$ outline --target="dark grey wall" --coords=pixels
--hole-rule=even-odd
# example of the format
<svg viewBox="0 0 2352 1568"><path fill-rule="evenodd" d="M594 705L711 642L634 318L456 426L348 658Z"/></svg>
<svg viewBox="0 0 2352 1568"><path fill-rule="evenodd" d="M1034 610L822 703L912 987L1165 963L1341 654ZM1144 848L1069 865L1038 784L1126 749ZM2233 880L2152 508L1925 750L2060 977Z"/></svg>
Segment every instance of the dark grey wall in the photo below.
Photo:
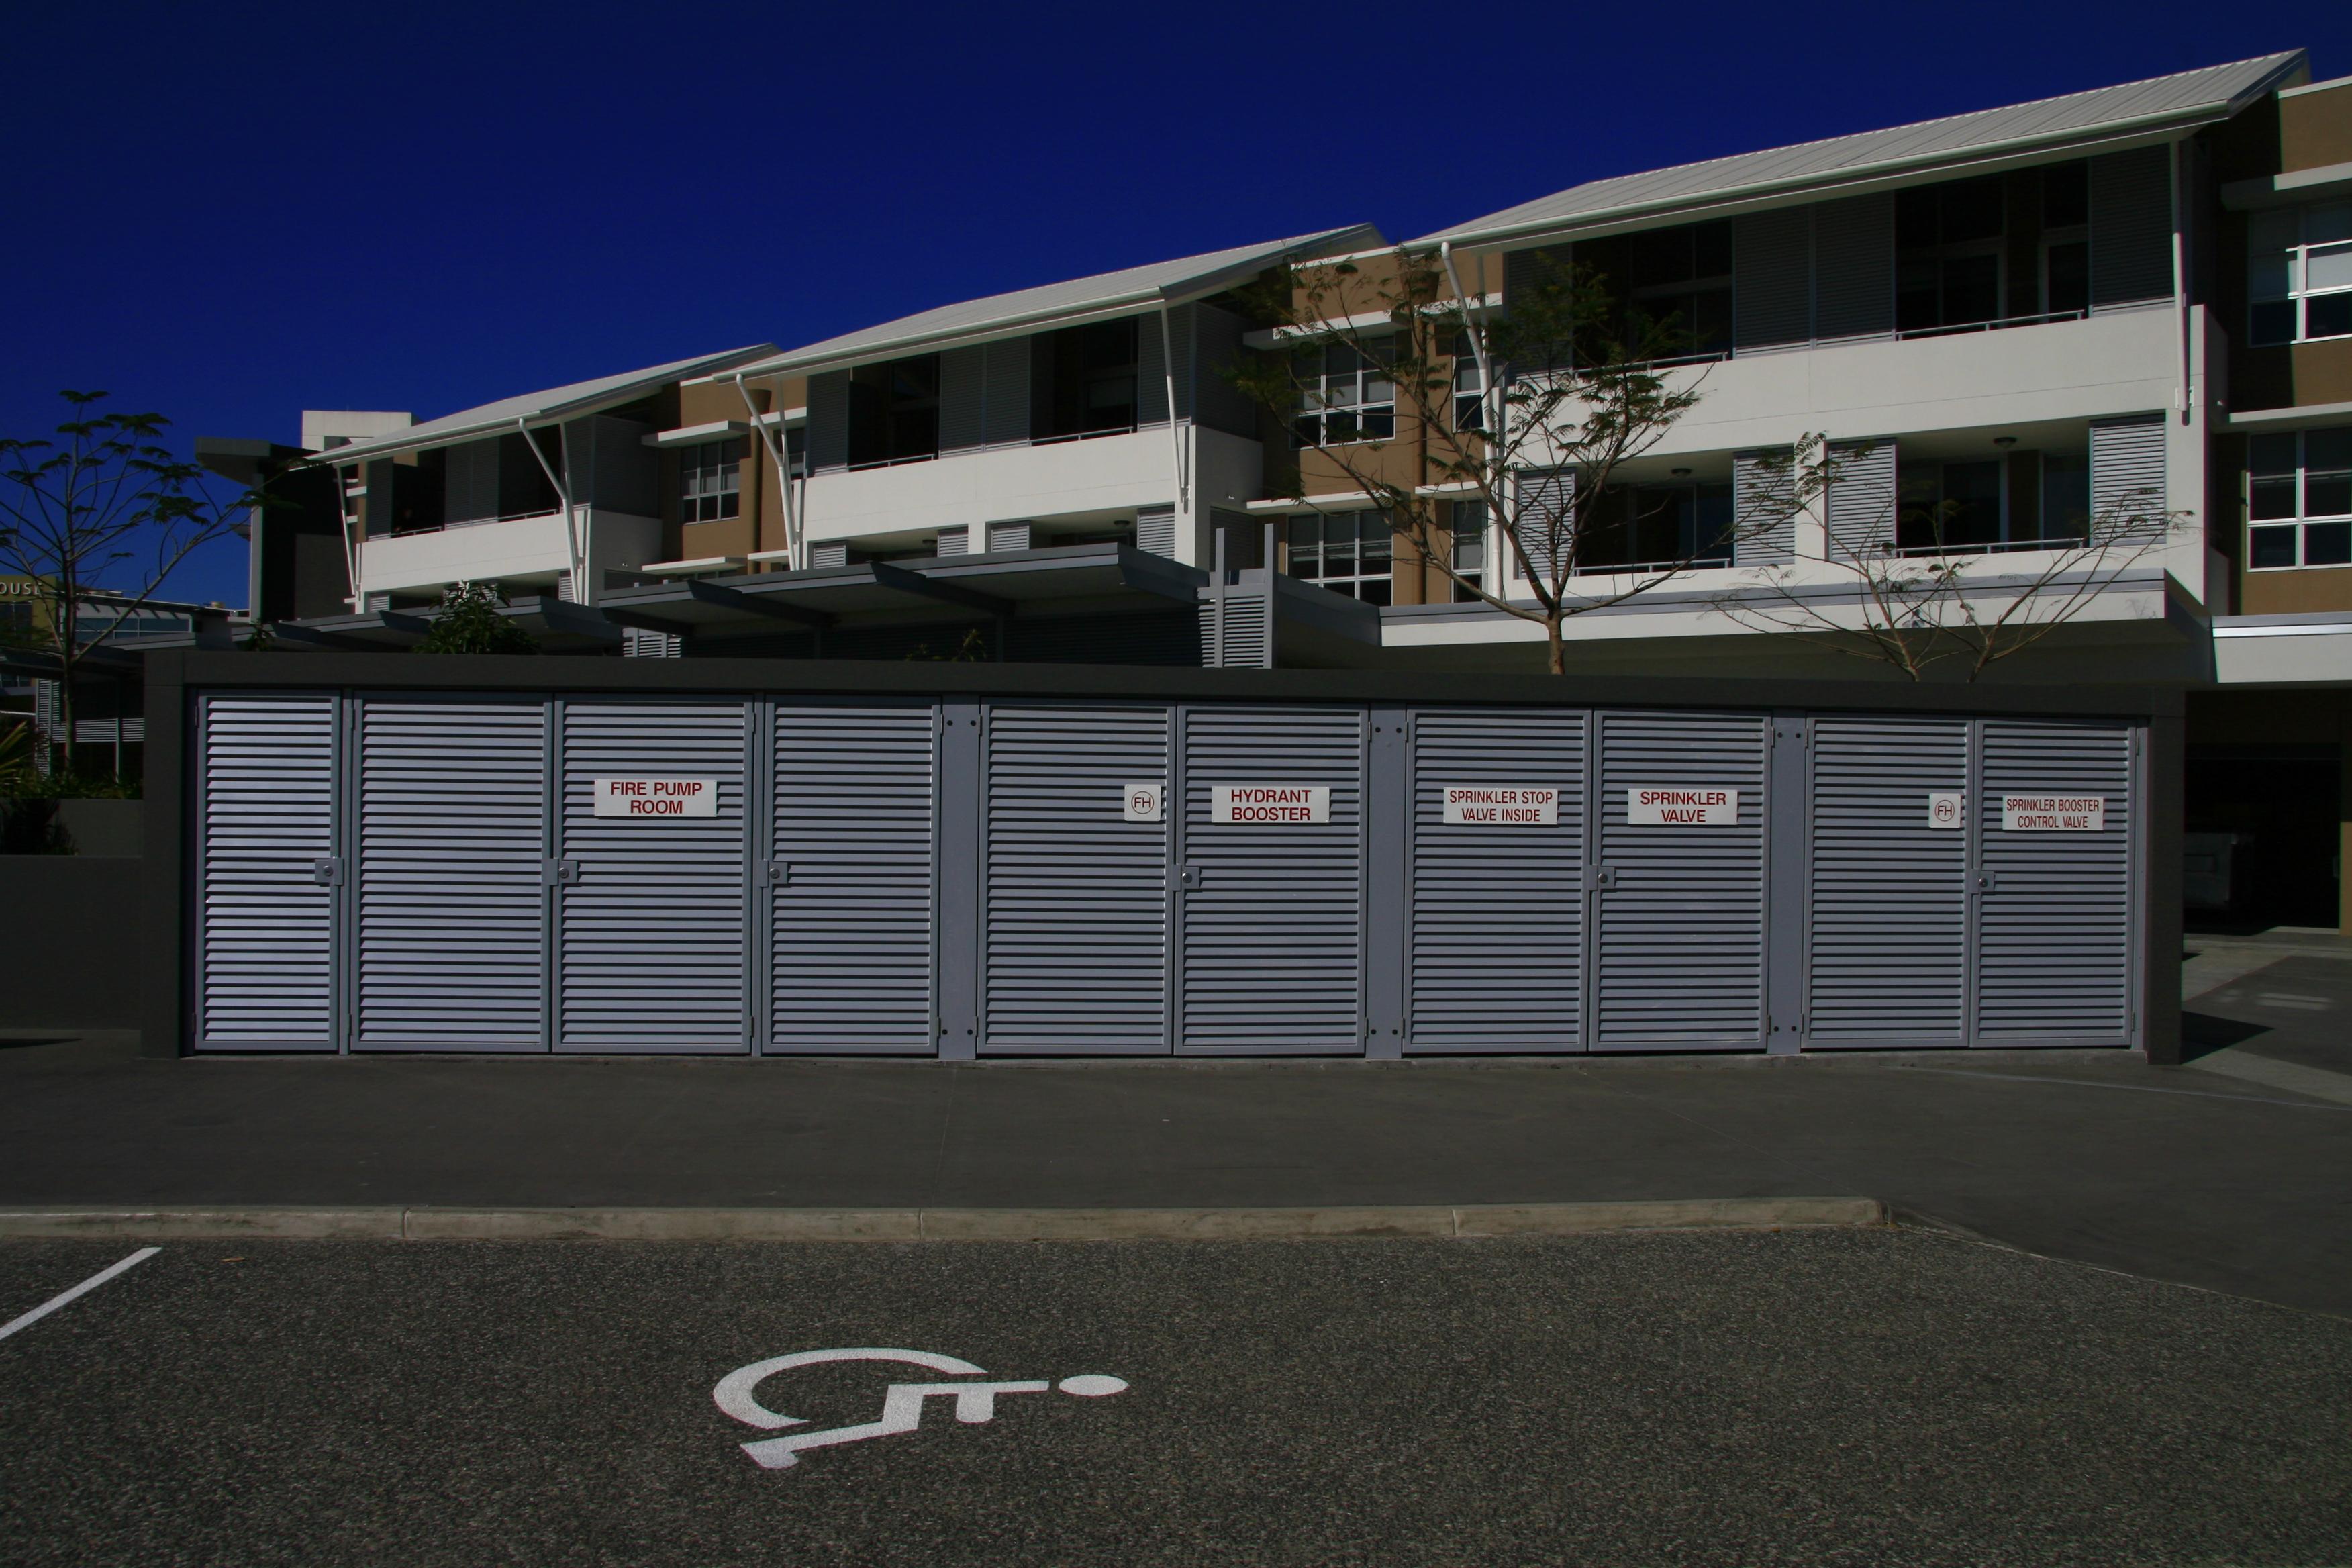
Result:
<svg viewBox="0 0 2352 1568"><path fill-rule="evenodd" d="M139 945L136 935L143 861L136 857L0 856L0 1028L134 1028L140 1025Z"/></svg>

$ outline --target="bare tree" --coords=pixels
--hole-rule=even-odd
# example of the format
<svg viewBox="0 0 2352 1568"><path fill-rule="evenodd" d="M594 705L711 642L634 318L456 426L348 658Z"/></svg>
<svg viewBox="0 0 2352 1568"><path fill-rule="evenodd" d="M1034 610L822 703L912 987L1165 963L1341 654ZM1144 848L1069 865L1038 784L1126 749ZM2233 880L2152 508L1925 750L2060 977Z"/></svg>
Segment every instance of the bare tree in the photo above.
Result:
<svg viewBox="0 0 2352 1568"><path fill-rule="evenodd" d="M107 392L62 391L72 416L53 432L58 439L0 440L0 564L32 580L47 614L35 619L38 645L57 662L61 770L76 772L74 682L79 664L158 594L164 581L201 546L232 531L242 512L271 502L258 490L245 490L226 501L212 492L199 466L179 460L158 442L167 420L158 414L100 412Z"/></svg>
<svg viewBox="0 0 2352 1568"><path fill-rule="evenodd" d="M1837 654L1884 663L1917 682L1938 666L1950 666L1972 683L1995 663L2025 652L2081 615L2188 522L2189 513L2164 511L2160 491L2143 488L2127 493L2116 503L2063 521L2042 537L1998 546L1958 539L1961 509L1951 500L1906 509L1895 490L1881 506L1827 530L1823 560L1772 566L1748 586L1729 588L1714 598L1713 607L1752 630L1784 633ZM1763 458L1742 500L1743 510L1781 527L1822 509L1837 485L1876 449L1867 442L1836 451L1818 435L1808 435L1787 452Z"/></svg>
<svg viewBox="0 0 2352 1568"><path fill-rule="evenodd" d="M1298 442L1387 519L1392 532L1455 588L1495 609L1544 627L1550 671L1563 673L1565 621L1646 594L1698 565L1728 563L1734 534L1679 537L1664 551L1630 549L1668 501L1640 513L1616 484L1622 468L1653 451L1700 397L1703 355L1678 316L1654 317L1617 299L1603 278L1582 267L1541 265L1512 289L1506 312L1463 295L1452 258L1402 248L1369 267L1353 260L1301 262L1250 291L1250 305L1286 344L1232 373L1235 384L1297 432ZM1465 527L1495 527L1526 597L1457 564L1453 547L1458 517ZM1334 395L1331 367L1358 372L1349 393ZM1286 499L1307 500L1302 480Z"/></svg>

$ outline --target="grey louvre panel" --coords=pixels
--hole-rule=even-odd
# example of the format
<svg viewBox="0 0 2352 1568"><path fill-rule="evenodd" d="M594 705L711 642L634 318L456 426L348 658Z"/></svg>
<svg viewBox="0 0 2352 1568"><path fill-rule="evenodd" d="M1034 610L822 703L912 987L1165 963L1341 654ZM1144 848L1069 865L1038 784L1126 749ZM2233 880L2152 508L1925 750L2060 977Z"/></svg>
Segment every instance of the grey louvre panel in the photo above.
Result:
<svg viewBox="0 0 2352 1568"><path fill-rule="evenodd" d="M1874 554L1895 534L1896 490L1896 443L1891 437L1872 442L1832 443L1828 451L1834 476L1827 489L1827 511L1830 559L1853 561Z"/></svg>
<svg viewBox="0 0 2352 1568"><path fill-rule="evenodd" d="M969 552L970 532L968 526L944 526L939 531L935 554L942 557L962 555Z"/></svg>
<svg viewBox="0 0 2352 1568"><path fill-rule="evenodd" d="M939 443L942 453L982 447L985 439L985 349L980 345L946 350L939 355Z"/></svg>
<svg viewBox="0 0 2352 1568"><path fill-rule="evenodd" d="M2102 535L2144 536L2163 531L2167 499L2166 421L2160 413L2126 418L2093 421L2090 429L2091 507Z"/></svg>
<svg viewBox="0 0 2352 1568"><path fill-rule="evenodd" d="M1774 452L1748 451L1734 453L1734 489L1735 526L1739 536L1734 549L1736 563L1741 566L1788 563L1795 558L1796 513L1792 504L1795 475L1790 462L1793 453L1786 447Z"/></svg>
<svg viewBox="0 0 2352 1568"><path fill-rule="evenodd" d="M991 521L987 526L987 550L992 552L1026 550L1030 548L1031 522L1027 520Z"/></svg>
<svg viewBox="0 0 2352 1568"><path fill-rule="evenodd" d="M1200 626L1197 616L1175 608L1165 612L1127 612L1045 617L1016 616L1006 623L1006 659L1018 662L1104 663L1182 667L1197 666L1201 662Z"/></svg>
<svg viewBox="0 0 2352 1568"><path fill-rule="evenodd" d="M1175 813L1163 807L1160 823L1125 821L1127 789L1134 784L1169 784L1170 712L1163 707L1090 708L993 705L987 714L985 737L984 875L982 973L982 1053L1165 1053L1169 1047L1167 994L1170 838Z"/></svg>
<svg viewBox="0 0 2352 1568"><path fill-rule="evenodd" d="M492 438L457 444L442 449L444 517L448 524L495 519L499 514L499 438Z"/></svg>
<svg viewBox="0 0 2352 1568"><path fill-rule="evenodd" d="M1977 1040L1982 1044L2128 1044L2131 906L2131 731L2121 725L1988 719L1983 721L1981 799L1976 805L1981 866L1993 883L1980 898ZM2003 795L2010 793L2103 795L2105 824L2102 832L2003 831Z"/></svg>
<svg viewBox="0 0 2352 1568"><path fill-rule="evenodd" d="M572 573L567 570L558 574L556 588L559 600L566 602L575 602L577 598L576 585Z"/></svg>
<svg viewBox="0 0 2352 1568"><path fill-rule="evenodd" d="M1810 931L1806 1047L1955 1046L1964 1043L1969 865L1965 824L1940 829L1930 826L1929 797L1935 792L1966 792L1969 773L1969 721L1832 715L1811 720Z"/></svg>
<svg viewBox="0 0 2352 1568"><path fill-rule="evenodd" d="M773 825L770 858L784 868L784 880L772 888L770 1051L789 1053L934 1054L937 1049L934 985L938 720L933 705L923 703L778 704L774 717Z"/></svg>
<svg viewBox="0 0 2352 1568"><path fill-rule="evenodd" d="M1409 1052L1566 1051L1582 1049L1588 715L1580 712L1423 710L1412 717L1411 736L1412 842L1407 951ZM1461 784L1555 788L1560 791L1557 826L1503 826L1444 823L1444 791Z"/></svg>
<svg viewBox="0 0 2352 1568"><path fill-rule="evenodd" d="M1203 665L1223 668L1275 668L1275 644L1270 587L1264 573L1241 573L1242 582L1228 585L1221 596L1203 592L1201 612Z"/></svg>
<svg viewBox="0 0 2352 1568"><path fill-rule="evenodd" d="M1515 299L1523 299L1548 279L1565 283L1572 265L1572 247L1563 245L1551 247L1514 251L1504 257L1503 276L1504 300L1507 306ZM1465 288L1475 293L1476 285L1465 277Z"/></svg>
<svg viewBox="0 0 2352 1568"><path fill-rule="evenodd" d="M1523 471L1518 475L1517 538L1530 580L1550 584L1555 569L1555 542L1563 549L1573 545L1576 521L1573 510L1576 475L1571 468Z"/></svg>
<svg viewBox="0 0 2352 1568"><path fill-rule="evenodd" d="M366 611L377 611L390 609L391 595L388 592L365 595L363 607Z"/></svg>
<svg viewBox="0 0 2352 1568"><path fill-rule="evenodd" d="M371 696L359 700L357 719L358 779L354 851L357 968L352 1048L522 1051L544 1049L547 891L543 884L548 795L547 708L543 700L453 700Z"/></svg>
<svg viewBox="0 0 2352 1568"><path fill-rule="evenodd" d="M1241 363L1246 351L1243 341L1250 324L1239 316L1203 302L1185 308L1195 314L1195 363L1192 378L1197 421L1206 426L1254 440L1259 436L1258 405L1232 381L1230 373Z"/></svg>
<svg viewBox="0 0 2352 1568"><path fill-rule="evenodd" d="M1894 206L1892 195L1879 194L1820 204L1814 211L1814 335L1824 340L1888 333L1894 330Z"/></svg>
<svg viewBox="0 0 2352 1568"><path fill-rule="evenodd" d="M1175 530L1174 509L1172 505L1139 507L1136 526L1136 545L1142 551L1171 558L1175 556Z"/></svg>
<svg viewBox="0 0 2352 1568"><path fill-rule="evenodd" d="M2094 308L2170 298L2173 292L2171 240L2170 153L2168 146L2156 145L2088 159L2091 289Z"/></svg>
<svg viewBox="0 0 2352 1568"><path fill-rule="evenodd" d="M808 419L806 437L806 458L811 473L846 468L848 461L851 382L849 371L837 371L811 375L808 380Z"/></svg>
<svg viewBox="0 0 2352 1568"><path fill-rule="evenodd" d="M846 564L847 542L814 542L809 547L810 563L812 567L841 566Z"/></svg>
<svg viewBox="0 0 2352 1568"><path fill-rule="evenodd" d="M1599 868L1615 881L1597 893L1593 1045L1594 1049L1740 1048L1764 1044L1764 781L1770 722L1755 715L1611 711L1600 714ZM1715 786L1738 791L1736 826L1637 826L1629 822L1629 791L1642 786Z"/></svg>
<svg viewBox="0 0 2352 1568"><path fill-rule="evenodd" d="M577 879L558 889L556 1049L584 1052L737 1051L746 1049L747 847L744 790L745 710L741 703L648 701L563 700L559 717L562 753L557 857L577 865ZM593 816L593 781L599 778L718 779L718 815L713 818L633 819Z"/></svg>
<svg viewBox="0 0 2352 1568"><path fill-rule="evenodd" d="M1748 215L1734 220L1734 343L1737 352L1801 343L1811 339L1811 206L1800 206Z"/></svg>
<svg viewBox="0 0 2352 1568"><path fill-rule="evenodd" d="M335 834L339 700L332 695L205 695L198 710L196 1047L231 1049L334 1049L335 892L332 886Z"/></svg>
<svg viewBox="0 0 2352 1568"><path fill-rule="evenodd" d="M1026 443L1031 437L1031 409L1032 340L1025 336L985 343L985 409L983 433L987 445L997 446Z"/></svg>
<svg viewBox="0 0 2352 1568"><path fill-rule="evenodd" d="M1181 890L1180 1052L1196 1054L1349 1053L1361 1051L1363 822L1361 777L1366 722L1361 711L1235 706L1185 709L1182 769L1183 865L1196 868L1198 887ZM1331 820L1324 824L1211 825L1211 790L1218 785L1328 785Z"/></svg>
<svg viewBox="0 0 2352 1568"><path fill-rule="evenodd" d="M624 658L675 658L683 657L684 636L627 626L624 631L621 652Z"/></svg>
<svg viewBox="0 0 2352 1568"><path fill-rule="evenodd" d="M1138 358L1137 381L1137 418L1139 425L1164 423L1168 418L1168 387L1164 371L1167 361L1163 349L1159 314L1155 311L1136 318ZM1170 326L1171 339L1176 326L1171 320Z"/></svg>

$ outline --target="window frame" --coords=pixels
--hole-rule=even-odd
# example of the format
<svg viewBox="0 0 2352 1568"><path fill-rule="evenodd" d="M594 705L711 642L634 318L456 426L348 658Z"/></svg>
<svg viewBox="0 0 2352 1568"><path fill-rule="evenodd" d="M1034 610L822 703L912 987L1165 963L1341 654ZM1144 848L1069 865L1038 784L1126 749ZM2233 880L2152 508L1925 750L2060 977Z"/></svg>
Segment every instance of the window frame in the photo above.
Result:
<svg viewBox="0 0 2352 1568"><path fill-rule="evenodd" d="M1349 342L1326 342L1315 351L1323 357L1311 386L1302 385L1292 424L1292 443L1299 450L1366 444L1395 439L1395 387L1376 364ZM1355 431L1338 439L1330 438L1332 420L1343 417L1352 422ZM1393 354L1393 338L1366 340L1366 346L1384 354ZM1333 372L1333 357L1344 354L1358 361L1353 369ZM1367 430L1365 416L1385 416L1386 430ZM1338 402L1332 397L1335 384L1349 383L1347 395L1352 401ZM1385 396L1374 399L1371 389L1374 383L1385 390Z"/></svg>
<svg viewBox="0 0 2352 1568"><path fill-rule="evenodd" d="M2344 258L2352 267L2352 202L2332 201L2303 204L2249 215L2247 239L2247 342L2249 347L2279 347L2311 342L2328 342L2352 338L2352 271L2347 271L2347 280L2315 289L2309 286L2310 264L2315 253ZM2294 243L2277 247L2257 245L2258 234L2265 219L2283 213L2292 213L2297 236ZM2345 301L2345 321L2341 331L2310 331L2314 300ZM2328 238L2311 239L2314 215L2337 211L2345 215L2338 236ZM2281 337L2260 324L2264 307L2286 306L2290 325L2288 334ZM2258 280L2266 257L2284 259L2284 288L2275 289Z"/></svg>
<svg viewBox="0 0 2352 1568"><path fill-rule="evenodd" d="M1294 513L1286 519L1282 537L1284 555L1282 569L1286 574L1347 597L1381 605L1393 604L1395 548L1393 526L1378 508L1359 508L1341 510ZM1327 563L1325 536L1331 523L1349 519L1353 531L1350 568L1345 574L1320 571ZM1300 570L1298 530L1312 523L1318 532L1311 573ZM1367 539L1376 537L1383 547L1379 558L1383 569L1376 574L1363 570L1369 559L1362 547ZM1364 592L1366 584L1379 584L1376 595ZM1365 519L1370 519L1376 533L1367 531Z"/></svg>
<svg viewBox="0 0 2352 1568"><path fill-rule="evenodd" d="M682 525L733 521L740 516L741 471L746 442L740 437L725 437L678 448L677 480L675 489Z"/></svg>
<svg viewBox="0 0 2352 1568"><path fill-rule="evenodd" d="M2352 425L2265 434L2251 437L2241 470L2241 501L2244 528L2243 568L2248 574L2284 571L2341 569L2352 565ZM2257 519L2253 514L2257 481L2279 478L2280 473L2291 474L2294 508L2292 516ZM2293 468L2274 472L2258 472L2255 467L2256 443L2289 439L2294 444ZM2346 497L2341 510L2313 511L2311 478L2315 470L2325 479L2342 478ZM2344 467L2329 466L2315 470L2310 464L2310 437L2315 435L2339 437L2344 444ZM2257 535L2293 535L2295 548L2293 561L2259 565ZM2313 528L2327 529L2331 554L2340 552L2342 559L2312 561L2311 534Z"/></svg>

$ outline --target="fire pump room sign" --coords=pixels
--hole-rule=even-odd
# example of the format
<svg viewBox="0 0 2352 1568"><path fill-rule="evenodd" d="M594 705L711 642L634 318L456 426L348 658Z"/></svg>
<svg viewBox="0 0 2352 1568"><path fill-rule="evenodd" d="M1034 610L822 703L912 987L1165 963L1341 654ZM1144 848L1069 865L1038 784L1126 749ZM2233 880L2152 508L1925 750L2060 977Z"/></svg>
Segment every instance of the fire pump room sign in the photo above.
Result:
<svg viewBox="0 0 2352 1568"><path fill-rule="evenodd" d="M717 815L719 780L711 778L597 778L593 781L595 817L670 818L688 817L714 818Z"/></svg>

